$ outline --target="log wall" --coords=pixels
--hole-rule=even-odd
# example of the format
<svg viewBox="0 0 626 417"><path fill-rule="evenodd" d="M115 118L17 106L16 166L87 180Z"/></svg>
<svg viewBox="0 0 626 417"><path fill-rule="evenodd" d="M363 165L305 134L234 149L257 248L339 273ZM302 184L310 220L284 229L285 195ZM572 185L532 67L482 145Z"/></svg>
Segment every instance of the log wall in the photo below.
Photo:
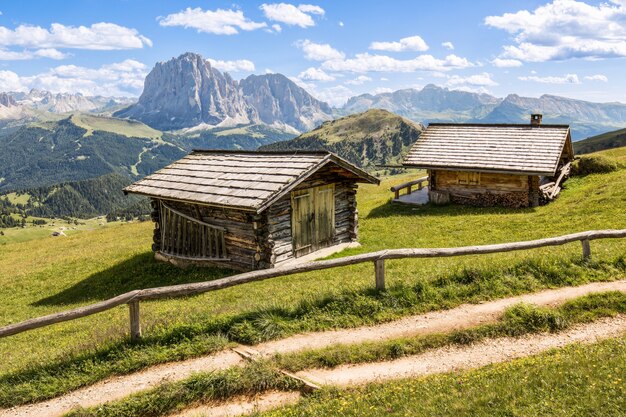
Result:
<svg viewBox="0 0 626 417"><path fill-rule="evenodd" d="M224 235L228 261L203 261L183 260L158 253L161 246L160 217L158 200L152 199L152 219L155 223L153 249L158 255L158 259L169 261L180 266L192 264L221 266L239 270L247 270L271 268L280 263L294 258L291 224L291 197L289 193L260 214L250 212L171 201L167 201L168 206L189 216L216 226L224 227L226 231ZM297 186L295 190L335 183L335 235L332 244L356 241L358 232L358 216L356 198L357 183L352 179L341 176L342 168L327 167L321 169L310 178Z"/></svg>
<svg viewBox="0 0 626 417"><path fill-rule="evenodd" d="M356 199L357 184L352 180L340 178L336 169L330 168L323 168L306 181L300 184L295 190L303 189L333 183L335 184L335 235L332 244L356 241L358 233L358 215ZM291 196L287 195L274 204L267 210L268 216L268 223L269 245L272 249L270 256L270 262L272 266L294 258L292 229L291 228Z"/></svg>
<svg viewBox="0 0 626 417"><path fill-rule="evenodd" d="M431 183L431 190L449 193L451 202L461 204L480 206L490 206L527 207L533 204L535 200L534 193L537 193L539 184L538 177L523 175L492 173L479 173L478 182L465 184L459 183L459 178L467 178L467 172L461 171L432 170L430 175L435 179ZM469 178L476 179L477 173L470 173Z"/></svg>

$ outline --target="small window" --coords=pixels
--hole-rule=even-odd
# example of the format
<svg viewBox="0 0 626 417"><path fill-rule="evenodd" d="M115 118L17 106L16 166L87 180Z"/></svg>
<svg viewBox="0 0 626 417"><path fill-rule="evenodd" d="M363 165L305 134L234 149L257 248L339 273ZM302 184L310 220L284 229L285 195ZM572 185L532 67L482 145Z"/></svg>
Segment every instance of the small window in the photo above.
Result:
<svg viewBox="0 0 626 417"><path fill-rule="evenodd" d="M480 183L480 173L476 172L458 172L457 175L457 184L462 185L479 185Z"/></svg>

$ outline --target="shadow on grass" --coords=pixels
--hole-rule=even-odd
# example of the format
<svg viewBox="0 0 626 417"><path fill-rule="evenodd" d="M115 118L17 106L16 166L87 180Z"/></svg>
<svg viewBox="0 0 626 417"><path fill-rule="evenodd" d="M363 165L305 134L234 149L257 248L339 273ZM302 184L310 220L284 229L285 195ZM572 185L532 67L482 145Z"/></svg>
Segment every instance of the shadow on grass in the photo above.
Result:
<svg viewBox="0 0 626 417"><path fill-rule="evenodd" d="M527 214L534 213L537 208L517 208L495 207L479 207L467 206L456 204L451 204L439 206L430 203L423 205L411 205L399 203L391 203L391 199L385 203L374 208L367 214L366 218L370 219L383 218L394 216L466 216L470 215Z"/></svg>
<svg viewBox="0 0 626 417"><path fill-rule="evenodd" d="M212 280L237 273L231 270L210 267L181 269L166 263L156 262L152 252L147 252L128 259L100 272L96 273L64 290L54 295L44 298L33 303L34 306L65 305L91 301L99 301L114 297L132 290Z"/></svg>
<svg viewBox="0 0 626 417"><path fill-rule="evenodd" d="M46 399L116 374L124 374L163 362L180 360L221 350L231 343L255 344L260 342L282 338L296 333L370 325L388 321L407 315L454 307L467 302L478 302L552 288L616 279L626 274L626 260L622 254L613 260L598 262L584 262L576 258L555 260L547 258L527 259L504 268L464 268L433 276L420 277L412 284L392 284L385 292L367 288L305 299L294 305L280 305L237 314L198 317L185 324L161 325L147 329L145 336L137 343L131 343L127 338L111 340L80 352L71 353L48 364L37 364L21 370L0 376L0 408ZM162 265L140 269L145 254L135 259L139 271L165 274L160 283L166 283L171 272ZM118 271L113 269L100 278L102 286ZM198 272L185 272L181 275L188 281L198 277ZM73 298L77 295L73 292L58 296L60 300ZM126 288L124 284L117 284L118 289ZM99 295L107 293L101 289Z"/></svg>

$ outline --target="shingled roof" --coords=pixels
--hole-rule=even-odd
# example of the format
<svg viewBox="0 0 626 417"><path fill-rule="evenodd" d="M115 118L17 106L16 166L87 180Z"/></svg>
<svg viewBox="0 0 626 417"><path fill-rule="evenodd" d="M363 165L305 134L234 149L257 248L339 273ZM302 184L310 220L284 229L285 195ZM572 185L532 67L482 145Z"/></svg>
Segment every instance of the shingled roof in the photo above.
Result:
<svg viewBox="0 0 626 417"><path fill-rule="evenodd" d="M403 165L425 169L460 170L484 172L494 172L533 175L554 175L558 168L558 164L565 145L571 142L569 126L565 125L473 124L455 124L431 123L421 135L404 160Z"/></svg>
<svg viewBox="0 0 626 417"><path fill-rule="evenodd" d="M140 194L152 197L223 207L228 207L260 213L324 166L332 164L342 167L345 175L358 182L380 183L378 179L334 154L322 151L316 152L302 151L274 152L218 151L194 150L191 154L125 188L123 192Z"/></svg>

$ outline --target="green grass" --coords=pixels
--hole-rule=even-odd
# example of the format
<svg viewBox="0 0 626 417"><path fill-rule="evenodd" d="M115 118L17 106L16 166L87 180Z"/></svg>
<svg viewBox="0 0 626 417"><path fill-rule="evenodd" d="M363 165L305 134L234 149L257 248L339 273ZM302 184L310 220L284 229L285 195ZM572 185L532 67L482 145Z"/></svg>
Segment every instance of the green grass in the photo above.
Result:
<svg viewBox="0 0 626 417"><path fill-rule="evenodd" d="M25 219L27 223L25 228L18 227L1 229L5 235L0 235L0 247L6 250L6 245L17 243L27 242L35 240L42 240L49 245L66 237L51 237L53 231L63 231L67 236L71 236L85 232L91 232L114 226L120 226L121 222L107 222L105 217L88 219L78 219L79 225L69 224L65 221L60 219L53 219L29 216ZM40 220L44 220L48 223L44 225L34 225L31 223L33 219ZM20 220L21 216L15 215Z"/></svg>
<svg viewBox="0 0 626 417"><path fill-rule="evenodd" d="M22 194L18 194L14 192L3 195L0 198L5 197L6 197L11 204L23 204L23 205L27 204L27 203L31 196L27 193Z"/></svg>
<svg viewBox="0 0 626 417"><path fill-rule="evenodd" d="M333 368L340 365L392 360L402 357L419 354L429 349L452 345L466 345L490 338L511 336L515 337L528 334L543 332L558 332L577 324L592 322L603 317L612 317L618 314L626 314L626 294L619 292L609 292L589 295L572 300L556 308L539 307L526 304L519 304L507 309L499 322L446 333L439 333L356 344L335 345L320 349L275 355L272 360L279 368L294 372L315 368Z"/></svg>
<svg viewBox="0 0 626 417"><path fill-rule="evenodd" d="M361 417L396 416L473 416L552 416L556 417L583 416L623 416L626 406L626 337L619 338L590 345L578 344L539 355L470 371L452 373L421 378L387 382L343 391L330 389L324 390L302 400L296 405L255 415L259 417L357 416Z"/></svg>
<svg viewBox="0 0 626 417"><path fill-rule="evenodd" d="M453 258L390 261L385 264L389 289L385 294L374 291L373 265L365 264L262 281L187 298L141 303L142 325L146 339L137 345L127 340L128 325L127 308L121 307L82 319L0 339L0 395L4 404L15 404L49 397L114 374L129 372L153 364L212 352L232 341L251 342L285 336L294 332L356 326L387 321L405 315L555 287L626 278L624 240L592 241L593 262L582 263L580 244L521 252ZM210 280L233 273L214 269L179 269L154 262L150 251L152 224L134 223L79 233L60 239L40 239L3 245L0 251L0 326L106 299L133 289ZM348 250L343 255L400 247L446 247L534 239L592 229L626 228L623 210L626 203L626 170L571 179L561 196L549 205L532 209L475 208L455 206L415 208L389 205L389 187L412 177L408 175L384 180L380 187L362 186L358 194L361 248Z"/></svg>
<svg viewBox="0 0 626 417"><path fill-rule="evenodd" d="M79 410L66 414L67 417L89 417L93 416L106 417L152 417L168 415L174 412L179 411L195 403L203 403L228 399L240 395L252 395L272 390L291 391L301 388L301 384L281 374L275 369L263 364L253 363L245 367L234 367L224 371L204 373L198 373L184 381L162 384L157 388L150 391L129 397L123 400L107 404L101 407Z"/></svg>
<svg viewBox="0 0 626 417"><path fill-rule="evenodd" d="M137 137L144 138L161 139L163 133L140 122L103 116L98 116L81 113L76 113L71 116L72 122L77 126L87 130L84 136L91 136L95 130L110 132L129 137Z"/></svg>
<svg viewBox="0 0 626 417"><path fill-rule="evenodd" d="M289 383L276 369L284 369L296 371L312 366L339 365L336 346L324 351L310 351L258 362L244 368L234 367L227 370L199 374L182 381L162 385L154 389L112 403L70 413L71 416L97 417L112 416L120 417L143 416L157 417L201 403L216 400L223 400L239 394L253 395L262 393L270 389L291 390L302 388L299 384ZM626 312L626 294L612 292L581 297L557 308L541 308L521 304L508 309L500 322L492 325L477 327L463 331L418 338L390 341L384 343L355 345L350 346L352 357L359 356L361 360L340 361L342 363L355 363L385 359L393 359L432 348L455 344L468 344L488 337L515 336L546 331L559 332L577 323L593 321L601 317L610 316ZM319 361L309 362L303 367L304 362L300 361L296 367L284 358L311 357L313 354L323 359ZM390 347L389 351L382 357L370 348L375 345Z"/></svg>

